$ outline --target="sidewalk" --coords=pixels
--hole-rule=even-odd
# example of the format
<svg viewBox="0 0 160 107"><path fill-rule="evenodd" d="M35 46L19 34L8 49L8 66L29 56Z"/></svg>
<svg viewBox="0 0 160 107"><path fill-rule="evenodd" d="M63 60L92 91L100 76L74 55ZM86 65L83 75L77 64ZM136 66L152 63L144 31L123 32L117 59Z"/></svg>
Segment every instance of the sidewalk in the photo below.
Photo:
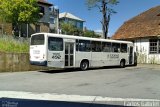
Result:
<svg viewBox="0 0 160 107"><path fill-rule="evenodd" d="M137 68L138 67L151 68L159 69L158 68L160 69L160 64L137 64Z"/></svg>

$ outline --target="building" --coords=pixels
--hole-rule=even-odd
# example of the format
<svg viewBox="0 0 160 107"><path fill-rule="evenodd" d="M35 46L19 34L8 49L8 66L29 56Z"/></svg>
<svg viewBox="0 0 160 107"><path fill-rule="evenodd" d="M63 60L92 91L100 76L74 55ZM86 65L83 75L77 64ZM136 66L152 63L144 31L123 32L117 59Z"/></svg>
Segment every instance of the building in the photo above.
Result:
<svg viewBox="0 0 160 107"><path fill-rule="evenodd" d="M10 23L6 23L1 20L0 21L0 35L3 34L8 35L12 35L12 24Z"/></svg>
<svg viewBox="0 0 160 107"><path fill-rule="evenodd" d="M76 27L83 30L83 24L85 21L78 17L70 13L64 12L65 13L60 13L59 16L59 22L62 23L63 22L72 24Z"/></svg>
<svg viewBox="0 0 160 107"><path fill-rule="evenodd" d="M160 6L156 6L158 7L154 7L138 15L127 21L120 27L112 38L115 39L124 40L128 40L133 41L136 49L135 49L137 53L138 57L138 62L141 63L153 63L160 64Z"/></svg>
<svg viewBox="0 0 160 107"><path fill-rule="evenodd" d="M50 32L52 28L53 29L54 29L53 25L54 21L54 14L52 14L53 12L54 11L50 8L54 5L50 3L45 0L38 0L38 4L40 9L40 13L39 13L41 18L40 19L37 24L24 24L22 25L22 29L21 33L22 31L22 36L29 36L34 33L43 32Z"/></svg>
<svg viewBox="0 0 160 107"><path fill-rule="evenodd" d="M46 0L38 0L37 3L38 1L38 5L40 9L40 13L39 14L41 18L40 19L38 22L39 23L33 24L22 24L21 29L21 36L26 37L30 37L31 34L39 32L53 32L51 31L55 30L55 20L56 14L54 14L55 10L53 7L53 4L50 3ZM13 23L3 23L1 20L0 22L0 34L3 34L12 35L12 31L14 28L12 24ZM19 35L17 34L16 34L17 36Z"/></svg>

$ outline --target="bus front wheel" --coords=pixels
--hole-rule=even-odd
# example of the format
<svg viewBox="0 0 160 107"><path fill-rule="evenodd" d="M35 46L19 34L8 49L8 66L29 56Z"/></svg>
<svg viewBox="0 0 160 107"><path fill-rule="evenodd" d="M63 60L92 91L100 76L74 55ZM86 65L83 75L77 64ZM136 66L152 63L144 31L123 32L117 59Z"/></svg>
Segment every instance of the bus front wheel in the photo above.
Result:
<svg viewBox="0 0 160 107"><path fill-rule="evenodd" d="M80 65L80 69L83 71L87 70L89 66L89 62L87 60L83 60L85 61L82 61Z"/></svg>

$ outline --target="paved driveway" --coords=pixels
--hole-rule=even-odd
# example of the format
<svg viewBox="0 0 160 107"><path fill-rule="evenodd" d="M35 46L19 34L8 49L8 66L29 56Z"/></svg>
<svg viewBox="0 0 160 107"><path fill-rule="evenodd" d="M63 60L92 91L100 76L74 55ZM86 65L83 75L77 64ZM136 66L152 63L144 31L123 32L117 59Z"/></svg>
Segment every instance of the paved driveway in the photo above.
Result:
<svg viewBox="0 0 160 107"><path fill-rule="evenodd" d="M39 93L53 93L69 95L95 96L109 97L116 98L129 98L150 99L160 99L160 71L159 66L145 65L140 65L136 67L117 68L119 67L110 67L95 69L91 69L87 71L82 71L74 70L72 69L67 71L63 70L59 70L59 71L56 70L44 72L36 71L30 72L26 72L4 73L0 73L0 91L15 91Z"/></svg>

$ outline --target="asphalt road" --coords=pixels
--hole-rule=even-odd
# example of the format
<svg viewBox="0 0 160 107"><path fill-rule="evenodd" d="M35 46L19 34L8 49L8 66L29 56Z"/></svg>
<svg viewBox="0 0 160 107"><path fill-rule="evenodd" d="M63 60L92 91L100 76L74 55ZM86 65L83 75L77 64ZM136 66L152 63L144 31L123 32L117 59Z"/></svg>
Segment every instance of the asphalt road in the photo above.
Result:
<svg viewBox="0 0 160 107"><path fill-rule="evenodd" d="M47 72L41 71L22 72L6 73L0 73L0 91L16 91L40 93L53 93L71 95L93 96L111 97L116 98L129 98L150 99L160 99L160 71L158 67L151 67L153 66L148 67L148 65L144 66L132 67L121 68L115 67L110 67L95 69L91 69L86 71L82 71L71 69L67 70L61 70L45 71Z"/></svg>

